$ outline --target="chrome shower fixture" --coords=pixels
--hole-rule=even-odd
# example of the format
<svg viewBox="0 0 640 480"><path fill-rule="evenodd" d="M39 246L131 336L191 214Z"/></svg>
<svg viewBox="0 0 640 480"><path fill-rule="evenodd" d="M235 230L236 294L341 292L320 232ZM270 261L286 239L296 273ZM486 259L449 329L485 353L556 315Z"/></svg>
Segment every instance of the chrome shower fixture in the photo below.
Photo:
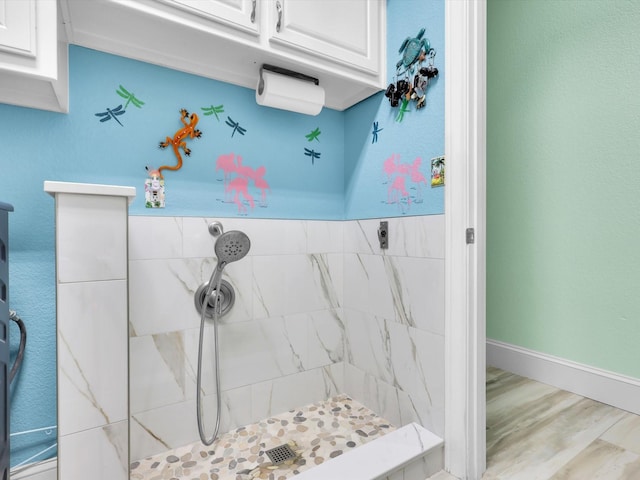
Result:
<svg viewBox="0 0 640 480"><path fill-rule="evenodd" d="M217 264L213 276L212 283L215 287L220 280L223 270L228 263L234 262L240 260L246 256L250 248L250 241L248 236L244 233L240 231L230 231L221 235L216 241L214 249L217 259Z"/></svg>
<svg viewBox="0 0 640 480"><path fill-rule="evenodd" d="M250 248L250 239L245 233L238 231L231 231L224 233L220 222L214 221L208 225L208 229L212 236L217 237L214 249L217 260L217 264L208 283L201 285L198 289L195 296L195 305L200 314L200 324L196 389L196 413L199 436L203 444L207 446L211 445L217 437L220 428L221 408L221 395L217 321L232 308L235 300L235 293L231 284L227 281L222 279L223 270L228 263L238 261L246 256ZM202 410L202 381L203 347L205 316L213 319L216 394L216 418L213 436L207 437L204 430Z"/></svg>
<svg viewBox="0 0 640 480"><path fill-rule="evenodd" d="M208 230L211 235L217 238L218 237L223 234L223 227L220 221L212 221L208 226Z"/></svg>
<svg viewBox="0 0 640 480"><path fill-rule="evenodd" d="M217 259L217 264L209 282L204 283L199 286L194 297L195 306L198 313L213 318L215 312L220 317L226 315L233 306L235 299L235 292L230 282L221 279L223 271L226 265L244 258L250 249L250 241L247 235L239 231L230 231L222 234L223 228L220 222L215 221L209 224L208 229L211 234L218 237L215 244L214 249Z"/></svg>
<svg viewBox="0 0 640 480"><path fill-rule="evenodd" d="M250 241L247 235L240 231L230 231L223 234L217 239L214 249L219 263L225 264L240 260L247 254L250 248Z"/></svg>
<svg viewBox="0 0 640 480"><path fill-rule="evenodd" d="M208 298L206 295L209 290L209 282L205 282L199 286L194 297L195 307L199 314L203 314L202 310L205 309L204 314L211 319L216 315L220 318L224 317L232 308L235 302L235 291L231 283L223 279L220 283L219 292L217 289L217 284L214 285Z"/></svg>

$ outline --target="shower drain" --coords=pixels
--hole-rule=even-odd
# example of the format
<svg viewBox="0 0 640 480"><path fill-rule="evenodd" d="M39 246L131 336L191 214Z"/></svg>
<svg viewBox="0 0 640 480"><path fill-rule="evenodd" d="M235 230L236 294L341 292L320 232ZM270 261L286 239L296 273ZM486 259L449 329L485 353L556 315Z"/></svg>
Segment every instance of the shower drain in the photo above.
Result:
<svg viewBox="0 0 640 480"><path fill-rule="evenodd" d="M292 460L296 458L296 454L287 443L268 450L265 453L271 461L273 465L280 465L288 460Z"/></svg>

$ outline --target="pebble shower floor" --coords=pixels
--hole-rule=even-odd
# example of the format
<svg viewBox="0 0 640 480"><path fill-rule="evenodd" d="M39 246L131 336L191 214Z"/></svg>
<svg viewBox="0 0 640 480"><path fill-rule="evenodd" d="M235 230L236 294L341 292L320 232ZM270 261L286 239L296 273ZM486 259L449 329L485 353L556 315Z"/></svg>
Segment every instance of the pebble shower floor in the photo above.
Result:
<svg viewBox="0 0 640 480"><path fill-rule="evenodd" d="M393 426L370 410L344 394L328 400L308 405L222 434L212 446L206 447L199 442L131 463L131 480L250 480L254 479L285 480L394 430ZM272 464L265 452L286 442L296 454L295 458L279 465Z"/></svg>

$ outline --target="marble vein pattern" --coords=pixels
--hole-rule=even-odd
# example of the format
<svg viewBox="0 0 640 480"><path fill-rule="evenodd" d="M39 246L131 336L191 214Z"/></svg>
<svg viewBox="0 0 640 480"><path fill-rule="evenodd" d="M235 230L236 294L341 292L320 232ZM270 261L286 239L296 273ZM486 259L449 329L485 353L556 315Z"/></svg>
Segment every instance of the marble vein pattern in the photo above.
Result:
<svg viewBox="0 0 640 480"><path fill-rule="evenodd" d="M127 245L127 197L66 193L56 193L57 348L58 408L58 476L67 480L85 479L89 470L93 469L95 479L126 480L128 472L128 410Z"/></svg>
<svg viewBox="0 0 640 480"><path fill-rule="evenodd" d="M60 435L64 435L127 419L127 405L126 302L126 280L109 281L68 283L58 285L58 303L59 307L58 338L59 395L58 410Z"/></svg>
<svg viewBox="0 0 640 480"><path fill-rule="evenodd" d="M444 216L389 218L392 236L389 251L380 251L377 239L378 220L336 222L221 218L225 231L240 230L248 234L252 245L247 257L226 267L224 276L236 290L236 303L231 313L219 321L222 418L222 432L295 407L345 392L397 424L419 423L440 436L444 434ZM193 305L193 295L200 284L208 280L216 264L214 253L215 239L209 235L207 226L214 218L170 217L129 217L129 257L131 428L131 448L140 458L195 441L198 437L193 421L199 316ZM205 416L215 409L213 362L206 362L204 369ZM204 358L212 358L212 327L207 323Z"/></svg>
<svg viewBox="0 0 640 480"><path fill-rule="evenodd" d="M253 424L241 427L220 436L213 446L207 447L197 442L157 455L134 461L131 465L130 480L157 480L175 478L192 478L216 480L250 480L255 479L284 480L339 456L396 429L389 422L346 395L340 395L323 402L317 402L274 416ZM276 465L269 459L265 451L287 443L295 453L295 457L285 463Z"/></svg>
<svg viewBox="0 0 640 480"><path fill-rule="evenodd" d="M127 275L126 247L127 243L127 228L126 213L127 198L121 197L102 196L78 194L57 194L56 199L57 220L56 218L57 279L59 283L125 279Z"/></svg>
<svg viewBox="0 0 640 480"><path fill-rule="evenodd" d="M82 479L87 478L87 472L94 472L91 477L103 480L129 480L127 467L128 457L127 445L128 437L128 421L123 421L59 437L59 447L58 458L64 458L64 461L58 461L58 479Z"/></svg>
<svg viewBox="0 0 640 480"><path fill-rule="evenodd" d="M444 341L442 336L378 317L371 317L365 313L345 308L347 348L347 358L351 367L347 383L349 392L388 418L401 424L416 421L438 435L444 434L444 373L441 367L444 362ZM388 409L398 409L402 412L399 416Z"/></svg>
<svg viewBox="0 0 640 480"><path fill-rule="evenodd" d="M588 479L619 480L629 480L640 478L640 457L638 440L640 436L640 421L638 416L580 396L491 367L487 371L487 469L483 480L503 479L578 480Z"/></svg>

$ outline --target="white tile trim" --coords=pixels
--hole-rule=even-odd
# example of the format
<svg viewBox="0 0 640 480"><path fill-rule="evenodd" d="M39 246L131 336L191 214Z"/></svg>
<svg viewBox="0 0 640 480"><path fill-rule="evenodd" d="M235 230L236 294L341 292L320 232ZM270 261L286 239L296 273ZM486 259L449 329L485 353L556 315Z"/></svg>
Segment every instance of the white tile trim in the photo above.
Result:
<svg viewBox="0 0 640 480"><path fill-rule="evenodd" d="M127 197L130 204L136 196L136 188L129 186L121 186L67 182L51 181L44 181L44 191L53 196L64 193L69 194L101 195L112 196L120 196Z"/></svg>
<svg viewBox="0 0 640 480"><path fill-rule="evenodd" d="M557 357L499 341L488 339L486 344L487 358L487 364L595 400L640 415L640 379L629 377Z"/></svg>
<svg viewBox="0 0 640 480"><path fill-rule="evenodd" d="M387 475L426 455L434 449L439 448L443 445L443 440L416 423L412 423L363 445L331 460L321 464L296 476L296 480L371 480L383 478Z"/></svg>

